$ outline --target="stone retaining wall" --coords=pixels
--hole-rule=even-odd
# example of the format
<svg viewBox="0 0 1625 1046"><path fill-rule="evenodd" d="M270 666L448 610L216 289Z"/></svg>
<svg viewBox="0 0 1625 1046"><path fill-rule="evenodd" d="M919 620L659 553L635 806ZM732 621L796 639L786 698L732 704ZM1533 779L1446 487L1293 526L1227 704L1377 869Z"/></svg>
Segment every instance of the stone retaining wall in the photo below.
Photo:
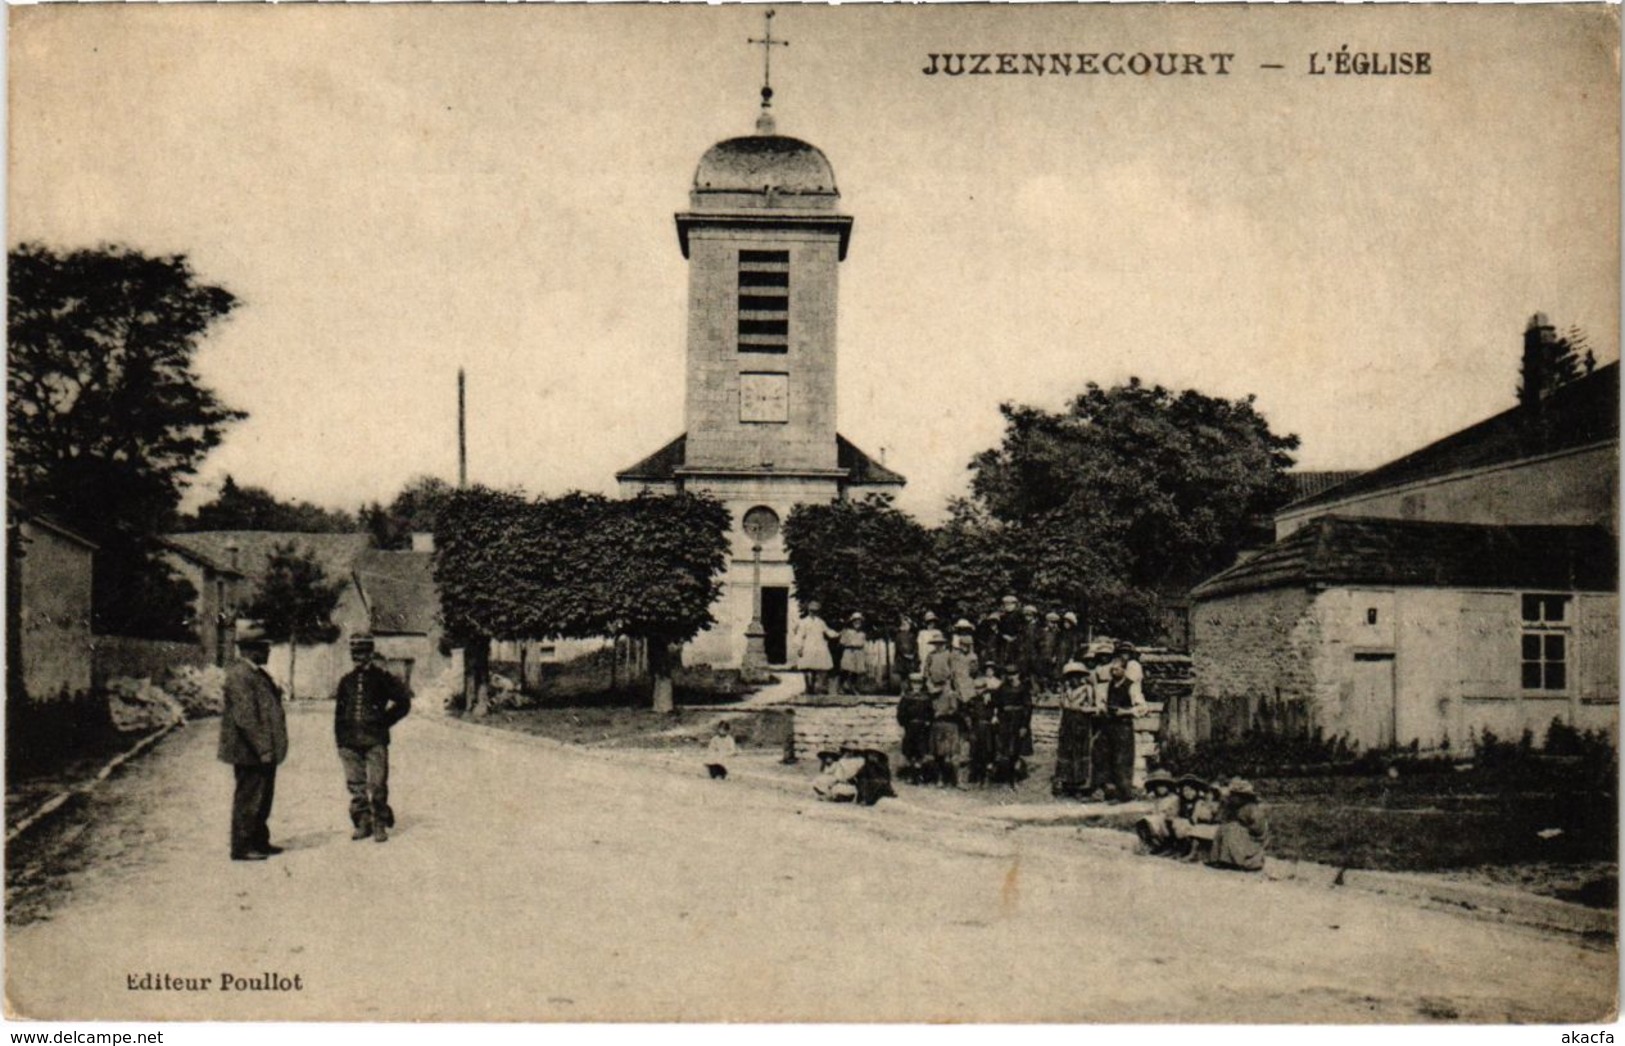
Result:
<svg viewBox="0 0 1625 1046"><path fill-rule="evenodd" d="M896 757L903 733L896 720L896 699L875 699L840 705L794 706L795 751L798 758L815 758L817 752L846 746L880 749ZM1060 712L1052 708L1035 708L1032 723L1034 754L1030 761L1040 768L1053 765L1058 740ZM1136 784L1142 779L1147 761L1154 761L1161 722L1160 707L1153 705L1159 714L1148 715L1137 722L1137 753L1140 757L1136 772Z"/></svg>

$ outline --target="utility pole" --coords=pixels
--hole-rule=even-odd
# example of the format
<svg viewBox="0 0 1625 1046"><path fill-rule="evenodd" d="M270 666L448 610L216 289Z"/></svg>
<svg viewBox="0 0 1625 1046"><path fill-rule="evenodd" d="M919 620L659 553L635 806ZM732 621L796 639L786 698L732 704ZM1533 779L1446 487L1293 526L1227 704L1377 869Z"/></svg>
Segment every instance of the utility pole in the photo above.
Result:
<svg viewBox="0 0 1625 1046"><path fill-rule="evenodd" d="M458 489L466 489L467 483L466 415L465 384L465 370L459 367L457 379L458 469Z"/></svg>

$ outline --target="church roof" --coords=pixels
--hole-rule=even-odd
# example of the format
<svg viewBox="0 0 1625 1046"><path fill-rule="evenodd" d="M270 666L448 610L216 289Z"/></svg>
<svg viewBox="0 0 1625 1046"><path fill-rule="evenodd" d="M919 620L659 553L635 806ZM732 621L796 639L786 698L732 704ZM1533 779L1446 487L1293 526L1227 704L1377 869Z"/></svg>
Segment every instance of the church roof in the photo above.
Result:
<svg viewBox="0 0 1625 1046"><path fill-rule="evenodd" d="M848 474L847 482L852 485L902 485L906 483L905 477L875 460L843 436L837 435L837 467ZM677 472L685 463L686 433L677 437L661 448L632 466L615 474L618 481L671 482L677 478Z"/></svg>
<svg viewBox="0 0 1625 1046"><path fill-rule="evenodd" d="M849 482L854 485L902 485L907 482L903 476L876 461L844 437L837 434L837 466L848 471L850 478Z"/></svg>
<svg viewBox="0 0 1625 1046"><path fill-rule="evenodd" d="M674 481L677 470L684 464L686 452L686 432L629 468L616 473L616 479L649 482Z"/></svg>
<svg viewBox="0 0 1625 1046"><path fill-rule="evenodd" d="M701 159L694 178L694 193L767 193L838 196L833 169L824 154L816 147L802 140L787 136L758 134L724 140L711 147Z"/></svg>

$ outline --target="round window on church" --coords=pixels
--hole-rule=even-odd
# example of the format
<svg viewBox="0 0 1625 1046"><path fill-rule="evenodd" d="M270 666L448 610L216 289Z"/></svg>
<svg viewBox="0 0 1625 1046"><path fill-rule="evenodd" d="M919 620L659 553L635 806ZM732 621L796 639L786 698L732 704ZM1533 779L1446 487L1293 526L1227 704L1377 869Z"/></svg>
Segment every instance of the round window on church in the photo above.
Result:
<svg viewBox="0 0 1625 1046"><path fill-rule="evenodd" d="M743 530L757 544L765 543L776 537L779 531L779 517L771 508L764 506L756 506L746 511L743 518Z"/></svg>

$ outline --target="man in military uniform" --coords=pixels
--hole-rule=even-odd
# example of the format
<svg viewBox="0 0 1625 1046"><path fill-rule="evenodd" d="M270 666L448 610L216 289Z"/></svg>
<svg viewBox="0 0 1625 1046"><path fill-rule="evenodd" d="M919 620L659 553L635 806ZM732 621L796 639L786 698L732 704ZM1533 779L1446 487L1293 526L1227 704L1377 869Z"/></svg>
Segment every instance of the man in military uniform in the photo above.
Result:
<svg viewBox="0 0 1625 1046"><path fill-rule="evenodd" d="M335 693L335 735L350 797L350 814L354 827L353 840L373 838L379 843L386 842L395 817L388 803L388 784L390 728L409 713L410 696L405 686L374 660L375 642L369 634L355 634L349 644L355 668L341 679Z"/></svg>
<svg viewBox="0 0 1625 1046"><path fill-rule="evenodd" d="M279 689L264 669L269 656L269 643L259 631L242 631L237 638L239 656L227 669L224 683L218 759L234 766L235 782L231 819L230 856L233 861L260 861L283 851L270 843L267 821L273 804L277 766L286 758L288 743L285 716Z"/></svg>

